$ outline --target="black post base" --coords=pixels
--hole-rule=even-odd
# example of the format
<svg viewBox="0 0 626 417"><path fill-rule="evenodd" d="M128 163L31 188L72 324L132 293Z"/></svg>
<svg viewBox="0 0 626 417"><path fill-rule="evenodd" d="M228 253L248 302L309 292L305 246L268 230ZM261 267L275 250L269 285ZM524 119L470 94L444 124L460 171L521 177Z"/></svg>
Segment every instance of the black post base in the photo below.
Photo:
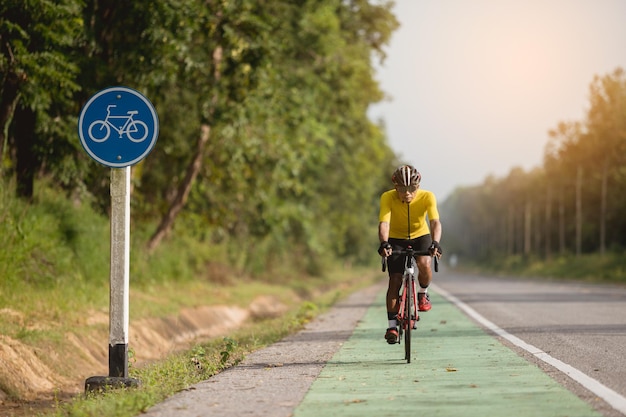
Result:
<svg viewBox="0 0 626 417"><path fill-rule="evenodd" d="M122 377L100 376L95 376L88 378L85 382L85 392L93 392L104 391L108 389L133 388L141 386L140 380L133 378Z"/></svg>

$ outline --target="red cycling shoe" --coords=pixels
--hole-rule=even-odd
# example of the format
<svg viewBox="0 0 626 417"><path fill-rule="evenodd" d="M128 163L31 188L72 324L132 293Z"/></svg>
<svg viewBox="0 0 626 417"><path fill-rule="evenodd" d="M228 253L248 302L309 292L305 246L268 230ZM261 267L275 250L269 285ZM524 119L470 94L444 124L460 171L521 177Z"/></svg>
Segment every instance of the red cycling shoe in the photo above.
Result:
<svg viewBox="0 0 626 417"><path fill-rule="evenodd" d="M431 302L430 302L428 293L418 293L418 310L421 311L429 311L432 307Z"/></svg>
<svg viewBox="0 0 626 417"><path fill-rule="evenodd" d="M398 333L397 328L388 328L386 332L385 337L386 341L390 344L394 344L398 343L398 337L399 337Z"/></svg>

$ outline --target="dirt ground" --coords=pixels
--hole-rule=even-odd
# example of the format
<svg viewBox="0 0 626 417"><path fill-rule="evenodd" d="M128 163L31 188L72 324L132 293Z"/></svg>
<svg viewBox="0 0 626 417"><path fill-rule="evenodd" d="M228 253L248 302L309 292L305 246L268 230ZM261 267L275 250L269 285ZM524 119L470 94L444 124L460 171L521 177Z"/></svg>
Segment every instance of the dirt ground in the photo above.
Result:
<svg viewBox="0 0 626 417"><path fill-rule="evenodd" d="M36 348L0 334L0 417L16 417L29 416L52 408L57 404L83 392L85 380L91 376L108 375L108 315L94 313L88 320L88 328L66 333L64 343L66 347L63 352L53 351L40 347ZM186 309L176 316L160 319L147 319L130 323L129 334L129 345L134 353L133 364L137 366L144 362L162 358L170 353L184 348L199 340L223 336L249 318L263 318L279 316L286 311L286 306L272 297L258 296L247 309L225 306L210 306ZM6 308L0 310L0 315L10 315L12 319L19 320L19 313ZM13 400L6 392L18 393L20 400Z"/></svg>

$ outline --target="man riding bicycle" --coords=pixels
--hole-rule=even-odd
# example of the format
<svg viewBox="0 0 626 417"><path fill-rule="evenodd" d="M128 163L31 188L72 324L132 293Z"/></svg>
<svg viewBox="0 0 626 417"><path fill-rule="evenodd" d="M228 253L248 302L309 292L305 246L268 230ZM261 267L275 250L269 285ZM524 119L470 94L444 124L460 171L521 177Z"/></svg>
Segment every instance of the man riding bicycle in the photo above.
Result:
<svg viewBox="0 0 626 417"><path fill-rule="evenodd" d="M390 345L398 342L397 316L399 307L399 293L402 282L404 267L404 255L394 253L410 246L417 251L430 251L431 255L440 257L443 252L439 243L442 233L442 228L439 218L435 195L429 191L419 189L421 174L412 165L403 165L396 169L392 176L392 180L395 188L382 194L380 199L379 228L378 232L380 243L378 251L381 256L387 259L389 279L386 301L388 316L388 327L384 337ZM419 286L418 295L418 311L428 311L432 308L427 291L432 279L431 256L416 256Z"/></svg>

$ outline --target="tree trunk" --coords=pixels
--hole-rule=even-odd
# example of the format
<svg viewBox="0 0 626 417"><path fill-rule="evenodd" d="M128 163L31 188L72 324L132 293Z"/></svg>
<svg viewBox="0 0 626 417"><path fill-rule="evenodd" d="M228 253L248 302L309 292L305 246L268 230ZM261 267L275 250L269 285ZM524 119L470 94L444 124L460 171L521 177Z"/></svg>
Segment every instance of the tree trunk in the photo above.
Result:
<svg viewBox="0 0 626 417"><path fill-rule="evenodd" d="M2 86L0 89L3 93L0 97L0 174L2 171L2 162L4 159L5 148L7 143L7 133L9 128L9 124L19 98L19 86L26 81L26 74L19 76L10 69L2 79ZM15 62L15 60L11 50L8 50L8 59L11 67Z"/></svg>
<svg viewBox="0 0 626 417"><path fill-rule="evenodd" d="M507 235L507 215L505 214L500 215L497 223L494 223L494 232L493 230L494 237L491 248L492 252L496 253L506 251Z"/></svg>
<svg viewBox="0 0 626 417"><path fill-rule="evenodd" d="M524 227L523 231L524 235L523 242L523 252L525 256L529 256L531 252L531 236L532 226L531 228L532 220L532 204L530 201L526 201L524 212Z"/></svg>
<svg viewBox="0 0 626 417"><path fill-rule="evenodd" d="M537 257L543 258L542 253L542 243L544 238L545 228L542 223L540 217L540 209L539 205L537 205L534 213L532 213L532 223L531 221L532 229L532 233L531 231L533 237L532 242L532 250L537 253Z"/></svg>
<svg viewBox="0 0 626 417"><path fill-rule="evenodd" d="M566 250L565 241L565 215L564 194L562 186L559 192L559 251L561 255L564 255Z"/></svg>
<svg viewBox="0 0 626 417"><path fill-rule="evenodd" d="M11 120L11 116L15 107L15 103L17 103L17 84L6 82L2 88L2 97L0 97L0 169L2 169L2 165L1 163L4 158L4 152L7 141L7 137L6 133L8 130L9 121Z"/></svg>
<svg viewBox="0 0 626 417"><path fill-rule="evenodd" d="M510 256L514 254L515 229L514 217L515 215L513 206L509 206L508 212L507 231L507 245L506 243L507 251L507 255Z"/></svg>
<svg viewBox="0 0 626 417"><path fill-rule="evenodd" d="M582 178L583 170L580 165L577 170L576 187L576 225L575 223L576 231L576 256L580 256L582 251Z"/></svg>
<svg viewBox="0 0 626 417"><path fill-rule="evenodd" d="M608 162L605 158L602 171L601 194L600 224L600 251L601 255L604 255L606 251L606 230L607 208L607 193L608 171Z"/></svg>
<svg viewBox="0 0 626 417"><path fill-rule="evenodd" d="M552 227L551 217L552 213L552 187L548 185L546 197L545 218L545 252L546 260L551 260L551 249L552 241L551 243Z"/></svg>
<svg viewBox="0 0 626 417"><path fill-rule="evenodd" d="M154 250L160 243L163 238L168 234L172 227L175 219L186 203L194 181L198 174L201 168L204 151L205 146L209 139L211 126L210 121L217 105L218 96L216 92L211 98L211 105L208 116L209 121L201 126L201 129L192 163L188 166L185 178L178 188L177 194L157 229L148 242L147 247L150 252ZM221 77L222 47L218 45L213 51L212 57L214 66L214 71L213 75L215 84L219 84Z"/></svg>
<svg viewBox="0 0 626 417"><path fill-rule="evenodd" d="M166 214L162 219L157 229L148 242L147 246L149 251L153 251L160 243L163 238L168 234L172 227L175 219L186 203L194 181L200 171L205 147L210 135L210 127L207 125L202 125L200 134L197 142L195 154L192 162L188 167L184 180L179 187L176 195Z"/></svg>
<svg viewBox="0 0 626 417"><path fill-rule="evenodd" d="M16 192L18 197L29 199L33 198L34 186L34 175L38 165L37 157L34 151L36 114L32 109L18 106L15 111L12 124L14 127L13 132L16 149Z"/></svg>

